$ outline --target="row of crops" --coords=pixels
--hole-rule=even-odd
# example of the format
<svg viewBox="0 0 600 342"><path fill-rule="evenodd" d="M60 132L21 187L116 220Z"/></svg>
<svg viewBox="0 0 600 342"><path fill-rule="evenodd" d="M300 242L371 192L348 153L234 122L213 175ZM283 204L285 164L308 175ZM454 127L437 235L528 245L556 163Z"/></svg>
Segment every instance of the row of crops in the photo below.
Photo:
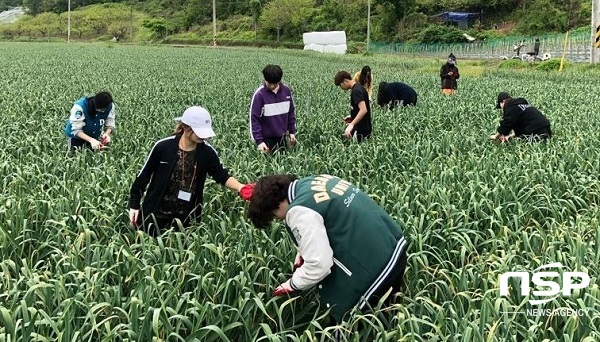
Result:
<svg viewBox="0 0 600 342"><path fill-rule="evenodd" d="M460 63L461 77L458 96L444 98L439 91L439 67L443 61L414 61L395 56L329 56L297 51L114 46L100 45L0 44L0 169L2 188L0 198L0 341L329 341L338 329L351 341L600 341L599 242L600 160L598 104L592 98L599 74L568 71L563 74L501 70L473 62ZM217 137L212 140L227 168L244 183L270 173L334 174L358 184L403 225L410 243L405 292L396 295L397 304L354 316L345 326L329 327L326 309L320 306L315 290L298 297L273 298L271 291L290 274L295 250L281 223L259 232L244 217L244 204L236 194L208 181L203 221L182 233L168 233L155 240L130 228L126 216L129 187L154 141L171 134L175 118L189 105L203 105L211 112ZM250 97L262 79L261 70L269 62L283 66L285 82L292 88L298 110L298 145L286 155L264 156L250 143L247 120ZM376 81L403 81L419 92L419 106L391 112L374 109L374 138L366 144L345 146L341 138L349 95L333 85L333 75L340 69L355 71L365 64L371 65ZM117 105L117 132L109 152L68 155L62 128L71 104L82 95L103 89L112 91ZM500 118L493 101L500 90L526 97L551 119L555 136L549 144L529 145L521 144L495 145L486 141ZM511 271L528 271L558 261L568 270L586 272L591 279L589 287L535 307L515 290L505 297L499 294L499 275ZM580 311L583 315L559 315L561 307ZM547 309L554 314L535 315L527 309ZM513 291L519 283L511 281Z"/></svg>

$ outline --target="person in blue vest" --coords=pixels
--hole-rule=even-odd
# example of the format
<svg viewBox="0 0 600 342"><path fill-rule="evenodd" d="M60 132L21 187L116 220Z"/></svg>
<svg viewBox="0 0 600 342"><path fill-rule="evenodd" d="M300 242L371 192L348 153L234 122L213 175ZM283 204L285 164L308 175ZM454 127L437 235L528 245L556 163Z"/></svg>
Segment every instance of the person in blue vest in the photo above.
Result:
<svg viewBox="0 0 600 342"><path fill-rule="evenodd" d="M76 101L71 109L69 118L66 125L65 132L68 138L68 142L69 150L73 151L79 148L85 147L95 150L104 149L111 141L111 135L115 129L115 105L112 97L109 92L103 91L92 97L83 97Z"/></svg>
<svg viewBox="0 0 600 342"><path fill-rule="evenodd" d="M247 212L248 219L258 228L268 228L274 219L284 220L288 231L298 248L292 276L275 289L274 296L299 293L316 285L321 298L336 323L344 322L353 308L361 310L376 306L379 300L391 289L391 295L387 297L387 304L393 300L393 294L401 290L407 259L407 242L399 225L376 202L350 182L334 176L324 174L299 179L294 175L272 175L261 177L253 188Z"/></svg>

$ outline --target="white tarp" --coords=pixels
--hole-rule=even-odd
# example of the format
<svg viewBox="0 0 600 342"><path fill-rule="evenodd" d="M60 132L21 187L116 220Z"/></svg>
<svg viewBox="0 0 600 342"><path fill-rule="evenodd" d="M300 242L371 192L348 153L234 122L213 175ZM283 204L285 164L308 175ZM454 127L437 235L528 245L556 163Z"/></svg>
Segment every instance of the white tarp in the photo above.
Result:
<svg viewBox="0 0 600 342"><path fill-rule="evenodd" d="M331 45L335 45L346 44L346 36L345 31L329 31L327 32L308 32L303 34L303 43L306 45L312 44Z"/></svg>
<svg viewBox="0 0 600 342"><path fill-rule="evenodd" d="M345 31L329 31L327 32L308 32L303 34L304 50L309 50L327 53L345 54L347 50Z"/></svg>
<svg viewBox="0 0 600 342"><path fill-rule="evenodd" d="M347 50L347 45L345 44L337 44L335 45L323 45L323 51L324 53L328 53L345 54Z"/></svg>
<svg viewBox="0 0 600 342"><path fill-rule="evenodd" d="M324 45L316 44L308 44L304 46L304 50L308 50L320 52L324 52Z"/></svg>

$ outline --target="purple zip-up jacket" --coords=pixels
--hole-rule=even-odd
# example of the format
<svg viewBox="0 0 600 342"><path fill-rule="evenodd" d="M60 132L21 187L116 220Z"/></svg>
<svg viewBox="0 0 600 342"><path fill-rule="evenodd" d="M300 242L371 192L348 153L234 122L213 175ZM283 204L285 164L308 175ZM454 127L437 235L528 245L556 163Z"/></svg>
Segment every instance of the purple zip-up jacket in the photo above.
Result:
<svg viewBox="0 0 600 342"><path fill-rule="evenodd" d="M251 101L249 118L251 139L258 145L262 143L264 138L281 138L288 132L295 135L296 129L296 119L294 103L290 89L281 82L277 93L275 93L263 85L256 90Z"/></svg>

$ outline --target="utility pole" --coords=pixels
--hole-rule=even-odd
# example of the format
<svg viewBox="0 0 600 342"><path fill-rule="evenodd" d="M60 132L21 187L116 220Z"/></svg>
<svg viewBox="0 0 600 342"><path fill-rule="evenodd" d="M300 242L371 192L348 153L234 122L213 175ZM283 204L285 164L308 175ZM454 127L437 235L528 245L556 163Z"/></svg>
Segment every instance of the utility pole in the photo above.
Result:
<svg viewBox="0 0 600 342"><path fill-rule="evenodd" d="M130 36L130 41L133 42L133 0L130 6L130 33L129 38Z"/></svg>
<svg viewBox="0 0 600 342"><path fill-rule="evenodd" d="M591 44L590 63L595 64L600 62L600 0L592 0L592 8L591 31L591 39L590 46Z"/></svg>
<svg viewBox="0 0 600 342"><path fill-rule="evenodd" d="M67 37L67 42L70 43L70 38L71 18L71 8L70 4L71 4L70 0L68 0L68 27L67 32L68 30Z"/></svg>
<svg viewBox="0 0 600 342"><path fill-rule="evenodd" d="M212 46L215 47L216 47L216 1L214 0L212 2L212 13L213 39Z"/></svg>
<svg viewBox="0 0 600 342"><path fill-rule="evenodd" d="M369 51L370 43L370 26L371 12L371 0L368 0L368 4L367 25L367 37L366 50Z"/></svg>

